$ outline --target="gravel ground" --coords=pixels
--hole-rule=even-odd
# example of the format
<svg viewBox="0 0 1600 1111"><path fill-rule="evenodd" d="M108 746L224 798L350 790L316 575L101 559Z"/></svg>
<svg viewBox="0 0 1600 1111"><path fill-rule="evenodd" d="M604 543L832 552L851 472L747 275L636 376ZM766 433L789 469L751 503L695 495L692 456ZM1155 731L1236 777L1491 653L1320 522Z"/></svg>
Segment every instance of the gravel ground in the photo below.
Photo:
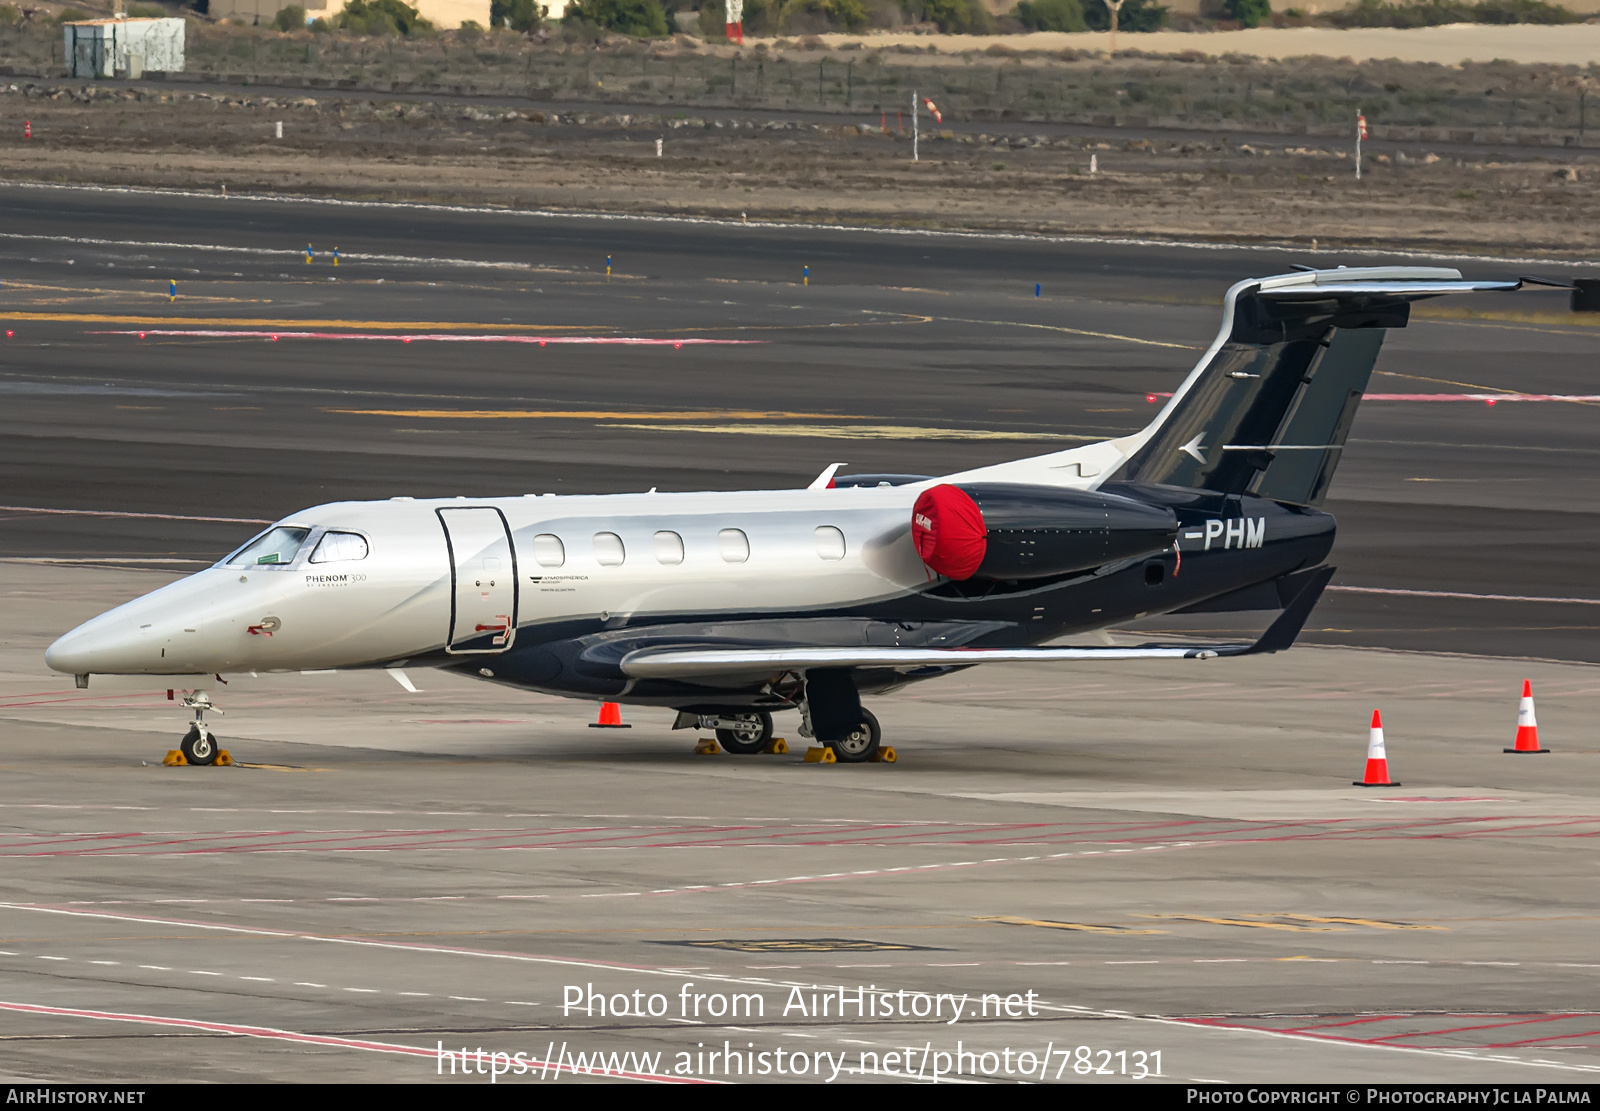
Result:
<svg viewBox="0 0 1600 1111"><path fill-rule="evenodd" d="M1582 258L1600 244L1600 152L1452 147L1391 143L1367 159L1358 183L1348 147L1304 136L1244 142L1202 132L1185 139L1123 128L1114 138L1079 135L924 131L919 162L912 164L910 135L878 126L781 120L735 109L701 115L553 113L467 106L458 101L248 96L35 83L0 94L0 116L9 119L0 164L5 179L302 193L348 197L506 204L512 206L944 227L1275 242L1400 246ZM33 138L20 138L22 118L29 120Z"/></svg>

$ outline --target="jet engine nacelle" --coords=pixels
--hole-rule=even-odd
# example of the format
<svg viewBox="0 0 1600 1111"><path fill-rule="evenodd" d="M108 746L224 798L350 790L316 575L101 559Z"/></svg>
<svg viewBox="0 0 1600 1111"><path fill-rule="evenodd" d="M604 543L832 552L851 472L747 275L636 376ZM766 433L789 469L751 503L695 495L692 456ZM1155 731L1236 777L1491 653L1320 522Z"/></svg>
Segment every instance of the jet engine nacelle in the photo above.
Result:
<svg viewBox="0 0 1600 1111"><path fill-rule="evenodd" d="M1014 484L940 484L924 491L914 505L912 534L919 554L930 569L952 579L1034 579L1087 570L1115 561L1157 553L1173 545L1178 524L1172 509L1093 491Z"/></svg>

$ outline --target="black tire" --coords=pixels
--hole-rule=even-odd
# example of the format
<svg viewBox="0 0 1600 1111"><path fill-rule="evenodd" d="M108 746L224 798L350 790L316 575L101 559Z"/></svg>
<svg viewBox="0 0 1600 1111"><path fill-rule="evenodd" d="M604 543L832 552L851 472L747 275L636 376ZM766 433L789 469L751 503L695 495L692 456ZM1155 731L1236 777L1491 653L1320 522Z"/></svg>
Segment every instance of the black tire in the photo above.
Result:
<svg viewBox="0 0 1600 1111"><path fill-rule="evenodd" d="M856 762L868 762L876 756L881 743L881 728L877 719L871 712L863 708L861 725L843 740L828 742L828 747L833 749L836 761L843 763Z"/></svg>
<svg viewBox="0 0 1600 1111"><path fill-rule="evenodd" d="M719 728L714 732L722 750L731 754L756 754L764 751L771 739L774 731L772 714L762 711L725 713L717 715L724 719L732 719L749 722L749 726L735 729Z"/></svg>
<svg viewBox="0 0 1600 1111"><path fill-rule="evenodd" d="M180 750L189 765L206 766L213 765L217 760L220 747L216 737L208 731L204 732L192 727L180 743Z"/></svg>

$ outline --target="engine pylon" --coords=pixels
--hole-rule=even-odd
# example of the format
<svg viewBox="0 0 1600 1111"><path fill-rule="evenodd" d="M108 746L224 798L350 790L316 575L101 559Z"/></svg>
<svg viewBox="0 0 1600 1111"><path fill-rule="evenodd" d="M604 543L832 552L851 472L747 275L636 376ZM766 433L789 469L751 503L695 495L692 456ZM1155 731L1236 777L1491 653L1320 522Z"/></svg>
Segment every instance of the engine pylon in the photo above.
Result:
<svg viewBox="0 0 1600 1111"><path fill-rule="evenodd" d="M1535 712L1534 701L1531 691L1531 680L1525 679L1519 706L1517 728L1514 747L1503 749L1507 753L1549 753L1549 749L1540 747Z"/></svg>
<svg viewBox="0 0 1600 1111"><path fill-rule="evenodd" d="M1389 777L1383 728L1379 711L1375 709L1372 716L1369 738L1369 746L1363 781L1353 781L1353 785L1367 787L1389 787L1402 785L1391 781Z"/></svg>

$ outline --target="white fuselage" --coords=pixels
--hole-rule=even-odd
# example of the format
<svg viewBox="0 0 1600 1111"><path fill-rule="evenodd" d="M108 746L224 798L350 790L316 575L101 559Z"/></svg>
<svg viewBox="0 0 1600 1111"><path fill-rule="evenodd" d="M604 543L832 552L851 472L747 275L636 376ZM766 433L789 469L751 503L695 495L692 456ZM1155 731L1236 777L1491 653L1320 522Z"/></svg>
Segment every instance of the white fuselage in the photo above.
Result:
<svg viewBox="0 0 1600 1111"><path fill-rule="evenodd" d="M334 502L286 517L278 526L307 530L293 557L275 565L227 560L95 618L60 638L46 654L51 668L73 674L180 674L323 669L380 664L440 651L453 655L493 654L512 648L520 629L566 621L620 621L670 615L817 611L897 596L925 586L931 577L910 540L911 506L926 483L896 487L743 492ZM323 535L349 533L366 540L363 557L312 560Z"/></svg>

